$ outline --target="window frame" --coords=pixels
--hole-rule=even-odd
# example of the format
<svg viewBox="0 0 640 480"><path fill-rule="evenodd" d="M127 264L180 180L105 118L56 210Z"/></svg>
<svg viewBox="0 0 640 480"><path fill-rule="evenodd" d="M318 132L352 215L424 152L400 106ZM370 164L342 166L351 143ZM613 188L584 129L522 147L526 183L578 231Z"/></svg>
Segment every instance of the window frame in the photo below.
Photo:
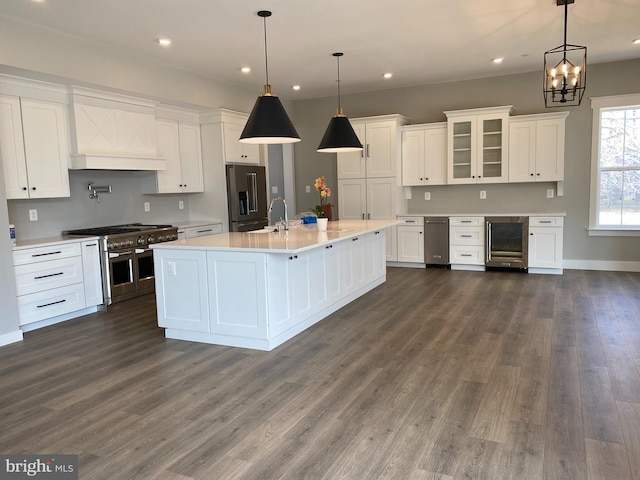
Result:
<svg viewBox="0 0 640 480"><path fill-rule="evenodd" d="M640 225L636 225L627 227L616 225L607 226L599 225L598 221L600 189L599 180L600 124L601 112L606 109L617 108L640 107L640 93L638 94L633 94L599 97L591 98L591 107L593 112L592 129L591 176L590 200L589 213L589 225L588 232L589 236L640 236Z"/></svg>

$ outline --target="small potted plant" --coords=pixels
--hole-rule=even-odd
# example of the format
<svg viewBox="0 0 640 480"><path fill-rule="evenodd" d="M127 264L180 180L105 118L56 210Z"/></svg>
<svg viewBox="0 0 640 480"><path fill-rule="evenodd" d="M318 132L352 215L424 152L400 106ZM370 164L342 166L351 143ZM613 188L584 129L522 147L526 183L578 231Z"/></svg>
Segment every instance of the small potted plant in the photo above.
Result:
<svg viewBox="0 0 640 480"><path fill-rule="evenodd" d="M328 221L331 213L332 204L328 203L328 198L331 194L331 190L326 184L326 178L323 176L315 179L315 189L319 192L320 200L320 204L310 209L318 218L318 230L326 230Z"/></svg>

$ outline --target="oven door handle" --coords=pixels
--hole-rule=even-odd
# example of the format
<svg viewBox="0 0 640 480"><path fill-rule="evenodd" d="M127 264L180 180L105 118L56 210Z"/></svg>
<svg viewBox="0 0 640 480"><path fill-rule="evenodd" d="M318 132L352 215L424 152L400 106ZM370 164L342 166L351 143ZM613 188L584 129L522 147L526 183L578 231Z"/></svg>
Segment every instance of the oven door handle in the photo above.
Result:
<svg viewBox="0 0 640 480"><path fill-rule="evenodd" d="M492 247L491 240L491 235L492 223L487 221L486 224L487 237L486 254L486 261L489 262L491 261L491 251Z"/></svg>
<svg viewBox="0 0 640 480"><path fill-rule="evenodd" d="M120 253L110 252L108 254L110 259L113 258L117 258L121 256L124 256L133 254L133 252L132 251L128 251L126 252L118 252Z"/></svg>
<svg viewBox="0 0 640 480"><path fill-rule="evenodd" d="M136 248L135 251L136 254L140 254L145 253L151 251L151 249L148 249Z"/></svg>

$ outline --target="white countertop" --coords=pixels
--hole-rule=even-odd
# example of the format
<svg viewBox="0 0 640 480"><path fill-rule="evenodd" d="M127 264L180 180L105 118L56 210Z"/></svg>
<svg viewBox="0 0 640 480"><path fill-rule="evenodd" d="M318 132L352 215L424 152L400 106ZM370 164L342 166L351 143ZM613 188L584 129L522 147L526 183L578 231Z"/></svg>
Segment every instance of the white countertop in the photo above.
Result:
<svg viewBox="0 0 640 480"><path fill-rule="evenodd" d="M397 218L404 217L483 217L490 216L494 217L521 216L537 217L558 216L566 217L566 212L556 212L534 213L521 213L523 212L507 213L484 212L482 213L409 213L397 214Z"/></svg>
<svg viewBox="0 0 640 480"><path fill-rule="evenodd" d="M80 242L85 241L98 240L99 236L70 236L61 235L42 238L23 240L17 239L16 244L12 248L13 251L29 248L40 247L58 244Z"/></svg>
<svg viewBox="0 0 640 480"><path fill-rule="evenodd" d="M319 232L316 224L296 225L288 231L263 233L241 232L233 232L162 243L152 245L152 249L169 249L182 248L200 250L225 251L246 251L266 253L295 253L311 249L323 245L394 226L402 222L391 219L384 220L346 220L329 222L327 232Z"/></svg>

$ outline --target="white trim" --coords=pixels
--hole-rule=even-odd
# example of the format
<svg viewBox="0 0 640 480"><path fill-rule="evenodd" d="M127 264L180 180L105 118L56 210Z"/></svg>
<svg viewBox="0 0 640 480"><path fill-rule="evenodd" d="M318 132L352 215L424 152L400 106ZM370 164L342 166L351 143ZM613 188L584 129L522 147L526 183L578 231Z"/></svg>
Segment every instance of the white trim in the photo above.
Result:
<svg viewBox="0 0 640 480"><path fill-rule="evenodd" d="M417 263L403 262L391 261L387 261L386 263L387 267L413 268L418 268L423 269L427 268L425 263Z"/></svg>
<svg viewBox="0 0 640 480"><path fill-rule="evenodd" d="M585 270L611 271L626 272L640 272L640 261L612 261L590 260L569 260L565 259L562 266L566 269Z"/></svg>
<svg viewBox="0 0 640 480"><path fill-rule="evenodd" d="M15 343L23 340L23 333L20 329L16 331L14 331L4 334L0 335L0 347Z"/></svg>
<svg viewBox="0 0 640 480"><path fill-rule="evenodd" d="M612 108L629 106L640 105L640 94L628 94L626 95L621 95L598 97L591 98L591 108L594 109Z"/></svg>
<svg viewBox="0 0 640 480"><path fill-rule="evenodd" d="M587 228L588 236L615 236L632 237L636 237L640 236L640 229L627 230L616 228L606 229L608 228L599 227L601 228Z"/></svg>
<svg viewBox="0 0 640 480"><path fill-rule="evenodd" d="M71 312L47 319L23 325L21 325L21 329L23 332L27 332L59 323L76 318L93 313L98 312L98 306L94 306L75 311Z"/></svg>

